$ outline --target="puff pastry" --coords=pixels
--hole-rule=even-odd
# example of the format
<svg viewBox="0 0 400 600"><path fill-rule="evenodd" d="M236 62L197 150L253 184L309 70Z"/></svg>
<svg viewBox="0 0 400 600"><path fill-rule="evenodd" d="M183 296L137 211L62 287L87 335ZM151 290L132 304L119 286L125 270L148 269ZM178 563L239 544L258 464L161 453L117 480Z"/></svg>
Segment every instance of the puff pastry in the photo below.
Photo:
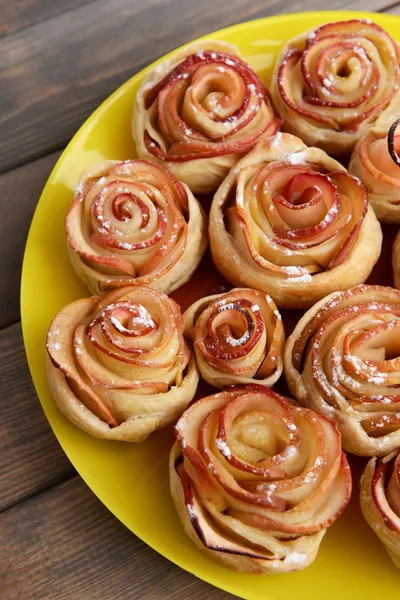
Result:
<svg viewBox="0 0 400 600"><path fill-rule="evenodd" d="M135 286L113 291L104 298L94 297L77 300L63 308L55 317L50 327L47 338L47 375L52 394L61 411L77 426L95 437L113 440L136 442L144 440L151 432L164 426L178 417L194 397L199 377L193 356L183 337L183 321L178 305L164 294L150 288Z"/></svg>
<svg viewBox="0 0 400 600"><path fill-rule="evenodd" d="M388 124L385 115L382 115L374 126L365 135L360 138L355 147L349 165L349 171L361 179L368 192L370 202L379 220L390 223L400 223L400 120ZM399 94L398 115L400 112L400 96Z"/></svg>
<svg viewBox="0 0 400 600"><path fill-rule="evenodd" d="M195 193L207 193L215 190L238 159L252 148L260 137L274 134L280 126L280 120L275 117L267 88L240 55L236 46L222 42L208 41L189 44L152 70L137 93L133 124L133 133L139 156L165 165Z"/></svg>
<svg viewBox="0 0 400 600"><path fill-rule="evenodd" d="M71 259L76 272L84 281L93 294L103 294L112 289L128 285L148 285L165 293L169 293L189 280L200 261L207 245L206 218L200 205L186 185L181 183L166 169L142 160L123 161L106 161L82 174L71 206L66 217L66 229Z"/></svg>
<svg viewBox="0 0 400 600"><path fill-rule="evenodd" d="M384 545L395 565L400 569L400 451L398 450L381 459L374 457L368 462L361 480L360 493L360 504L365 519Z"/></svg>
<svg viewBox="0 0 400 600"><path fill-rule="evenodd" d="M315 305L302 317L286 343L284 358L284 368L287 382L292 393L300 403L336 421L342 436L344 449L355 454L366 456L383 456L400 446L400 395L399 391L400 375L400 291L387 287L371 285L360 285L350 290L331 294Z"/></svg>
<svg viewBox="0 0 400 600"><path fill-rule="evenodd" d="M210 214L209 235L214 263L223 275L235 285L252 287L268 293L280 308L306 308L334 290L347 289L366 280L380 254L382 237L380 225L368 203L366 191L358 179L348 174L344 168L320 149L306 147L301 140L289 134L278 133L272 138L263 140L233 168L214 196Z"/></svg>
<svg viewBox="0 0 400 600"><path fill-rule="evenodd" d="M267 294L251 289L234 289L227 293L205 297L194 303L183 315L185 336L192 340L197 364L203 379L210 384L220 388L234 384L259 383L270 387L280 378L283 368L284 330L281 317L274 302Z"/></svg>
<svg viewBox="0 0 400 600"><path fill-rule="evenodd" d="M393 268L394 286L400 290L400 229L394 241L392 263L393 261Z"/></svg>
<svg viewBox="0 0 400 600"><path fill-rule="evenodd" d="M283 118L285 130L298 136L310 146L315 145L334 155L349 155L359 137L399 93L398 89L400 78L399 68L400 52L398 44L378 25L368 20L361 19L329 23L294 38L285 45L277 60L271 84L271 92L277 112ZM392 121L396 118L395 104L391 107Z"/></svg>
<svg viewBox="0 0 400 600"><path fill-rule="evenodd" d="M307 409L296 407L287 399L260 385L237 386L195 402L181 417L176 426L177 441L172 449L170 459L170 479L171 493L185 531L197 546L212 558L237 571L253 573L280 573L303 569L314 561L326 529L340 516L349 501L351 490L351 473L345 456L341 448L340 436L334 423Z"/></svg>

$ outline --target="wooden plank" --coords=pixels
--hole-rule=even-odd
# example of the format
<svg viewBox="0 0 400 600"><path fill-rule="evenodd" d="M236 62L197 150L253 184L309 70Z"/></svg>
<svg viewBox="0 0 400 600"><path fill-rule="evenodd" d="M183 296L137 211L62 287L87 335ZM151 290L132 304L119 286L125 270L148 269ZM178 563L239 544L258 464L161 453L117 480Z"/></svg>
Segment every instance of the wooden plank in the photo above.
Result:
<svg viewBox="0 0 400 600"><path fill-rule="evenodd" d="M248 3L241 0L230 0L228 11L226 3L213 0L128 0L98 0L59 15L0 40L0 88L2 92L2 114L0 120L0 173L62 147L97 105L125 80L146 64L180 44L213 30L239 21L272 14L318 8L314 0L304 0L301 4L296 0L254 0ZM377 10L389 5L387 0L331 0L330 8L357 8Z"/></svg>
<svg viewBox="0 0 400 600"><path fill-rule="evenodd" d="M93 0L62 0L62 2L56 2L52 0L0 0L0 12L1 16L0 27L0 37L14 33L56 15L87 3Z"/></svg>
<svg viewBox="0 0 400 600"><path fill-rule="evenodd" d="M72 476L75 472L71 464L61 449L47 422L32 384L25 356L20 325L16 324L0 331L0 421L1 425L0 446L0 511L49 487Z"/></svg>
<svg viewBox="0 0 400 600"><path fill-rule="evenodd" d="M0 197L3 202L4 209L0 221L0 271L2 279L2 292L0 298L0 328L16 322L20 319L19 299L20 277L23 254L27 235L32 216L43 187L50 172L59 156L59 153L54 153L39 160L9 172L0 176Z"/></svg>
<svg viewBox="0 0 400 600"><path fill-rule="evenodd" d="M0 570L5 571L0 579L0 597L4 600L18 600L66 599L92 600L96 598L118 600L208 600L227 600L236 598L203 582L169 562L143 543L119 522L97 499L78 476L54 488L0 514Z"/></svg>

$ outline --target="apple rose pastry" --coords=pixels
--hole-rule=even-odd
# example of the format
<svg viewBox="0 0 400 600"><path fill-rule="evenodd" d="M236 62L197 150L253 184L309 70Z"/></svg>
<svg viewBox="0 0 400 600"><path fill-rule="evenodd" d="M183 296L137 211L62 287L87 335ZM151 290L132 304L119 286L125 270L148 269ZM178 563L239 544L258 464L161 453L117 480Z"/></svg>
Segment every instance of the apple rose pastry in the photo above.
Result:
<svg viewBox="0 0 400 600"><path fill-rule="evenodd" d="M370 129L366 135L359 140L354 149L349 166L349 171L361 179L368 192L370 202L379 220L390 223L400 223L400 119L392 124L388 130L384 125L384 120L381 127L378 122L375 127Z"/></svg>
<svg viewBox="0 0 400 600"><path fill-rule="evenodd" d="M151 432L166 425L178 417L194 397L199 379L194 359L183 337L183 322L179 307L174 301L156 290L138 286L114 290L104 298L94 297L77 300L63 308L55 317L50 327L47 338L47 375L52 394L62 412L76 425L93 436L113 440L136 442L144 440Z"/></svg>
<svg viewBox="0 0 400 600"><path fill-rule="evenodd" d="M361 508L365 519L384 545L395 565L400 569L400 450L395 451L382 459L374 457L368 462L361 480L360 499Z"/></svg>
<svg viewBox="0 0 400 600"><path fill-rule="evenodd" d="M289 134L278 133L272 138L263 140L233 168L215 195L210 214L210 244L215 265L226 278L236 285L249 286L269 293L278 306L286 308L306 308L334 290L347 289L366 280L380 254L382 237L380 225L368 203L366 191L358 179L350 175L339 163L318 148L307 148L301 140Z"/></svg>
<svg viewBox="0 0 400 600"><path fill-rule="evenodd" d="M196 301L184 314L184 333L193 343L197 364L203 379L213 386L221 388L233 384L259 383L270 387L279 379L283 369L284 330L281 317L272 299L264 293L250 289L233 289L229 293L210 296Z"/></svg>
<svg viewBox="0 0 400 600"><path fill-rule="evenodd" d="M172 496L185 531L198 547L214 559L237 571L256 573L272 573L302 570L313 562L327 528L339 517L349 501L351 490L351 474L345 455L342 451L340 436L334 423L310 410L294 406L291 401L260 385L234 387L198 401L185 411L176 426L177 441L172 449L170 459L170 482Z"/></svg>
<svg viewBox="0 0 400 600"><path fill-rule="evenodd" d="M342 436L344 449L355 454L365 456L383 456L400 446L400 292L391 288L373 285L360 285L346 292L333 293L315 305L303 316L287 341L284 358L285 375L291 392L300 403L336 421Z"/></svg>
<svg viewBox="0 0 400 600"><path fill-rule="evenodd" d="M189 280L199 263L207 245L206 219L203 210L186 185L181 183L167 170L146 161L133 160L124 162L106 161L83 173L75 193L74 199L66 217L66 229L71 259L75 270L94 294L103 294L108 290L129 285L148 285L165 293L169 293Z"/></svg>
<svg viewBox="0 0 400 600"><path fill-rule="evenodd" d="M352 20L326 24L290 40L284 47L277 60L271 86L271 93L277 110L283 119L286 130L299 136L309 145L317 145L332 154L343 155L350 154L360 134L368 128L398 93L400 49L396 42L379 26L367 20Z"/></svg>
<svg viewBox="0 0 400 600"><path fill-rule="evenodd" d="M133 132L139 157L157 161L166 166L195 193L207 193L215 190L238 159L252 148L261 136L267 136L276 132L282 122L274 116L268 90L247 63L243 61L236 46L221 42L208 41L190 44L153 69L137 93L133 125Z"/></svg>
<svg viewBox="0 0 400 600"><path fill-rule="evenodd" d="M394 241L393 252L393 268L394 284L396 288L400 289L400 229Z"/></svg>

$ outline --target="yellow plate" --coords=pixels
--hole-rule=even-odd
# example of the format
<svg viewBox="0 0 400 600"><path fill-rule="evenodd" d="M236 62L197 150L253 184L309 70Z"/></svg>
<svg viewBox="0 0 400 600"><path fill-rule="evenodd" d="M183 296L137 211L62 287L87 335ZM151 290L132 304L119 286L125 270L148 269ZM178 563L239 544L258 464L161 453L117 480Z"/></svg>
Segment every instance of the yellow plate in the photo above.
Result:
<svg viewBox="0 0 400 600"><path fill-rule="evenodd" d="M63 221L80 171L103 159L126 159L134 156L134 146L131 136L131 116L135 93L147 72L147 68L126 83L98 108L77 133L60 158L45 187L34 215L26 247L22 278L21 303L23 333L30 370L41 403L54 432L67 455L82 477L100 499L128 528L165 557L199 577L234 594L250 600L287 598L295 592L297 599L376 598L398 597L400 576L377 539L363 520L358 507L357 497L339 520L327 533L315 563L303 572L267 577L234 573L203 556L184 533L176 514L169 493L167 462L172 440L171 428L153 435L145 442L138 445L101 441L90 437L69 423L60 413L50 395L45 376L45 336L52 317L64 305L89 293L74 273L68 259ZM202 39L218 39L237 44L243 56L267 82L277 53L286 40L308 29L329 21L361 17L370 18L382 26L393 36L399 36L400 18L392 16L341 11L286 15L244 23L209 35Z"/></svg>

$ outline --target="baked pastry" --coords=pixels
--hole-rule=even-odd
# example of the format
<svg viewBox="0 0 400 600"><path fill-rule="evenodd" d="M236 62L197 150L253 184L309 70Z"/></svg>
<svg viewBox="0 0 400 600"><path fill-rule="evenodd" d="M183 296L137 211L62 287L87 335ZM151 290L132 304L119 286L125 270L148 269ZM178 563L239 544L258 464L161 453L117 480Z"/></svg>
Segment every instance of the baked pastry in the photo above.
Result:
<svg viewBox="0 0 400 600"><path fill-rule="evenodd" d="M395 239L393 247L393 255L392 260L393 264L393 268L394 286L400 290L400 229Z"/></svg>
<svg viewBox="0 0 400 600"><path fill-rule="evenodd" d="M200 205L186 185L181 183L167 170L146 161L133 160L124 162L105 161L82 174L75 193L74 199L66 217L66 229L71 259L75 269L93 294L102 294L112 289L128 285L148 285L168 294L189 280L200 261L207 245L206 218Z"/></svg>
<svg viewBox="0 0 400 600"><path fill-rule="evenodd" d="M183 324L179 306L164 294L150 288L135 286L112 291L104 298L95 297L80 299L68 305L57 314L50 327L47 338L47 374L51 392L60 409L77 426L93 436L106 439L133 442L143 441L152 431L163 427L178 417L194 397L199 377L193 356L183 337Z"/></svg>
<svg viewBox="0 0 400 600"><path fill-rule="evenodd" d="M360 499L361 508L365 519L384 545L395 565L400 569L400 450L397 450L381 459L374 457L368 462L361 480Z"/></svg>
<svg viewBox="0 0 400 600"><path fill-rule="evenodd" d="M153 69L137 93L133 124L133 134L139 156L165 165L195 193L207 193L215 191L230 169L240 157L251 149L260 137L271 135L279 129L280 120L275 117L267 89L252 69L242 59L236 46L224 42L207 41L189 44Z"/></svg>
<svg viewBox="0 0 400 600"><path fill-rule="evenodd" d="M331 294L311 308L301 319L286 343L284 358L284 368L287 382L292 393L300 403L336 421L341 432L344 449L355 454L365 456L383 456L400 446L400 395L399 391L400 343L400 292L391 288L374 285L360 285L350 290Z"/></svg>
<svg viewBox="0 0 400 600"><path fill-rule="evenodd" d="M215 265L225 277L235 285L251 287L269 293L279 307L290 308L306 308L334 290L348 288L366 280L380 254L382 239L381 227L369 205L365 188L336 161L317 148L307 148L301 140L289 134L278 133L272 138L263 140L233 168L215 195L211 208L209 229L211 249Z"/></svg>
<svg viewBox="0 0 400 600"><path fill-rule="evenodd" d="M388 124L383 114L374 126L357 142L350 160L349 171L360 179L368 192L370 202L379 220L390 223L400 223L400 119L392 123ZM400 94L399 97L399 106L398 115L400 112Z"/></svg>
<svg viewBox="0 0 400 600"><path fill-rule="evenodd" d="M283 119L285 130L298 136L309 146L315 145L334 155L349 155L359 137L379 116L399 92L400 74L399 70L400 52L398 44L378 25L368 20L354 20L328 23L292 39L283 48L277 60L271 84L271 92L276 109ZM395 106L391 107L392 121L396 118Z"/></svg>
<svg viewBox="0 0 400 600"><path fill-rule="evenodd" d="M185 336L192 341L198 367L204 380L215 387L222 388L229 385L239 384L258 383L271 387L279 379L283 369L284 330L281 317L274 302L267 294L251 289L233 289L227 293L214 295L203 298L194 303L183 315Z"/></svg>
<svg viewBox="0 0 400 600"><path fill-rule="evenodd" d="M210 557L237 571L253 573L279 573L303 569L313 562L327 528L338 518L348 503L351 492L351 474L345 455L342 451L339 432L333 422L306 409L294 406L291 401L260 385L234 387L198 401L185 411L176 426L177 440L172 449L170 457L170 483L173 500L186 532L196 545Z"/></svg>

